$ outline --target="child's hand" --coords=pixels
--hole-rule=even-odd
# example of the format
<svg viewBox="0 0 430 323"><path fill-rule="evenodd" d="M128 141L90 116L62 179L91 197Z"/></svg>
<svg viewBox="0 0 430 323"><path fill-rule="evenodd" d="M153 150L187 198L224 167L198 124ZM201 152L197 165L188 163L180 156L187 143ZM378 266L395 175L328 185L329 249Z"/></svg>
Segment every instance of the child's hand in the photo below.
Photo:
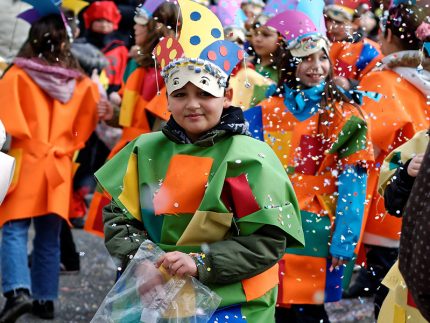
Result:
<svg viewBox="0 0 430 323"><path fill-rule="evenodd" d="M161 286L164 282L162 274L158 268L156 268L154 264L149 261L145 261L137 265L136 269L134 274L137 280L137 288L140 295L144 296L151 292L159 286Z"/></svg>
<svg viewBox="0 0 430 323"><path fill-rule="evenodd" d="M423 160L424 154L422 153L420 154L418 154L414 157L413 157L408 166L407 171L408 175L412 177L416 177L417 176L421 166Z"/></svg>
<svg viewBox="0 0 430 323"><path fill-rule="evenodd" d="M340 87L344 89L345 90L349 91L351 89L351 85L348 80L348 79L342 76L335 76L333 79L335 84Z"/></svg>
<svg viewBox="0 0 430 323"><path fill-rule="evenodd" d="M102 97L99 102L97 106L98 114L99 119L104 120L108 120L112 119L114 110L113 109L112 105L110 103L107 99Z"/></svg>
<svg viewBox="0 0 430 323"><path fill-rule="evenodd" d="M336 268L343 265L348 263L348 260L346 260L342 258L332 257L332 262L331 266L329 270L331 272Z"/></svg>
<svg viewBox="0 0 430 323"><path fill-rule="evenodd" d="M112 92L109 96L109 98L110 102L114 105L119 106L121 105L122 99L120 95L119 96L118 92Z"/></svg>
<svg viewBox="0 0 430 323"><path fill-rule="evenodd" d="M169 252L164 255L157 261L156 266L159 267L162 265L168 272L172 276L176 275L179 277L183 277L187 275L190 276L197 276L198 271L195 263L192 257L185 253L180 252L176 251L174 252Z"/></svg>

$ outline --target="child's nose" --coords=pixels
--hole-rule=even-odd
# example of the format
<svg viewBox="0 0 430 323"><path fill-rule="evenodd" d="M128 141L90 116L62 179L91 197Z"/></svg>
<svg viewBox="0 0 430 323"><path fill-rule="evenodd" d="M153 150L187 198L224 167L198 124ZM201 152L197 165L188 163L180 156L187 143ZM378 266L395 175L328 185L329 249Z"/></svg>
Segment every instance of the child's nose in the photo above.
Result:
<svg viewBox="0 0 430 323"><path fill-rule="evenodd" d="M187 104L187 108L190 109L198 109L200 106L200 101L199 101L197 96L190 96L188 101Z"/></svg>

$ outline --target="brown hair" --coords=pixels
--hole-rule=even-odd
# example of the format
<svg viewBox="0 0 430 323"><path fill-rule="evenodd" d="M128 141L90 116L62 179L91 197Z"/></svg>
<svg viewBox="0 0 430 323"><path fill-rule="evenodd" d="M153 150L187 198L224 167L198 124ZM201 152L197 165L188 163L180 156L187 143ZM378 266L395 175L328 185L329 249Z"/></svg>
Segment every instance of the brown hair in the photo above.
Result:
<svg viewBox="0 0 430 323"><path fill-rule="evenodd" d="M33 23L29 31L29 34L27 39L17 55L17 57L29 58L38 58L50 65L56 65L68 68L80 69L79 64L70 51L70 43L66 28L60 15L48 15Z"/></svg>
<svg viewBox="0 0 430 323"><path fill-rule="evenodd" d="M390 29L393 35L394 35L399 39L399 43L403 49L416 50L420 49L423 43L416 36L415 32L422 22L428 22L430 12L428 7L412 5L402 3L397 6L389 9L388 16L385 25L386 28L385 33L385 38L387 35L387 30Z"/></svg>
<svg viewBox="0 0 430 323"><path fill-rule="evenodd" d="M165 2L156 9L154 13L152 18L147 22L146 28L148 28L148 38L144 44L139 44L140 48L139 54L136 59L139 65L145 67L149 67L154 66L154 61L152 57L152 52L158 43L161 37L165 37L169 35L173 32L174 33L177 25L178 13L178 8L175 4L171 3Z"/></svg>
<svg viewBox="0 0 430 323"><path fill-rule="evenodd" d="M364 115L359 105L340 91L334 81L334 74L331 61L328 75L325 80L326 84L323 93L322 99L320 103L321 108L329 107L339 114L341 111L343 103L348 103L354 106L364 120ZM298 89L304 87L296 77L296 72L298 64L301 62L301 58L294 57L289 50L285 49L282 53L281 59L279 59L278 72L279 75L278 88L282 94L285 85L292 89ZM327 114L326 113L320 117L320 123L324 121ZM339 104L340 110L337 106L336 103Z"/></svg>
<svg viewBox="0 0 430 323"><path fill-rule="evenodd" d="M270 58L271 64L269 65L276 69L281 63L285 45L284 39L283 38L279 32L269 27L265 26L270 17L264 14L259 14L261 15L257 16L251 28L251 33L255 30L262 27L268 28L269 30L276 31L278 35L277 48L272 54L271 52L271 60ZM252 44L250 44L251 48L255 55L254 56L252 62L253 64L257 64L259 58L252 47Z"/></svg>

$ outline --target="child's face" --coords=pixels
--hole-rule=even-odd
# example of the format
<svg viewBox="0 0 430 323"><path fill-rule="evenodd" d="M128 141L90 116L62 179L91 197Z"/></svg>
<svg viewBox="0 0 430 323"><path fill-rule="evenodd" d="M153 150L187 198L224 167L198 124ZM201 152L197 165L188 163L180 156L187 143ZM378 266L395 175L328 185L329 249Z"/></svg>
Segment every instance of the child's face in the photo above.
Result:
<svg viewBox="0 0 430 323"><path fill-rule="evenodd" d="M279 38L277 32L268 28L263 26L253 30L251 42L254 49L256 53L259 57L264 58L270 57L270 54L274 53L277 49L279 45L278 44Z"/></svg>
<svg viewBox="0 0 430 323"><path fill-rule="evenodd" d="M321 50L316 53L310 55L306 57L303 57L301 62L297 66L296 73L295 77L300 79L300 83L308 87L312 87L318 85L327 78L330 70L330 60L325 51L321 49Z"/></svg>
<svg viewBox="0 0 430 323"><path fill-rule="evenodd" d="M262 7L249 3L246 3L241 5L241 8L244 12L248 19L252 19L256 17L261 14L263 10Z"/></svg>
<svg viewBox="0 0 430 323"><path fill-rule="evenodd" d="M355 31L354 24L351 22L339 22L329 18L327 18L326 21L327 33L328 37L332 42L345 40L352 35Z"/></svg>
<svg viewBox="0 0 430 323"><path fill-rule="evenodd" d="M221 115L224 108L228 107L229 100L225 97L215 97L189 82L186 85L179 89L172 92L168 97L168 103L169 109L174 119L185 131L188 137L193 141L197 139L203 134L217 125L220 121Z"/></svg>
<svg viewBox="0 0 430 323"><path fill-rule="evenodd" d="M148 32L148 26L146 25L136 24L134 25L135 43L136 45L141 46L144 44L147 38Z"/></svg>
<svg viewBox="0 0 430 323"><path fill-rule="evenodd" d="M114 31L114 27L113 23L107 20L103 19L97 19L92 22L91 27L92 31L103 34L108 34Z"/></svg>

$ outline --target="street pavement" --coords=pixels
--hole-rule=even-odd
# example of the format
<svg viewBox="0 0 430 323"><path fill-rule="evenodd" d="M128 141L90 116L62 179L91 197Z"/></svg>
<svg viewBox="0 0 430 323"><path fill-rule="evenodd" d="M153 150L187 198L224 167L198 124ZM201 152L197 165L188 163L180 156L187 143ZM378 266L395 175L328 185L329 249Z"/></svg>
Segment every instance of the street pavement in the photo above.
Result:
<svg viewBox="0 0 430 323"><path fill-rule="evenodd" d="M104 246L103 239L90 234L82 230L74 229L73 232L77 249L81 254L81 270L79 274L71 275L61 275L60 282L60 295L59 299L55 304L55 319L50 321L38 319L30 314L26 314L19 319L17 323L85 323L90 322L97 309L112 286L114 282L116 269ZM337 303L333 303L326 306L332 323L356 322L361 323L373 323L373 304L371 299L363 299L343 300ZM0 306L3 306L5 299L0 296Z"/></svg>

